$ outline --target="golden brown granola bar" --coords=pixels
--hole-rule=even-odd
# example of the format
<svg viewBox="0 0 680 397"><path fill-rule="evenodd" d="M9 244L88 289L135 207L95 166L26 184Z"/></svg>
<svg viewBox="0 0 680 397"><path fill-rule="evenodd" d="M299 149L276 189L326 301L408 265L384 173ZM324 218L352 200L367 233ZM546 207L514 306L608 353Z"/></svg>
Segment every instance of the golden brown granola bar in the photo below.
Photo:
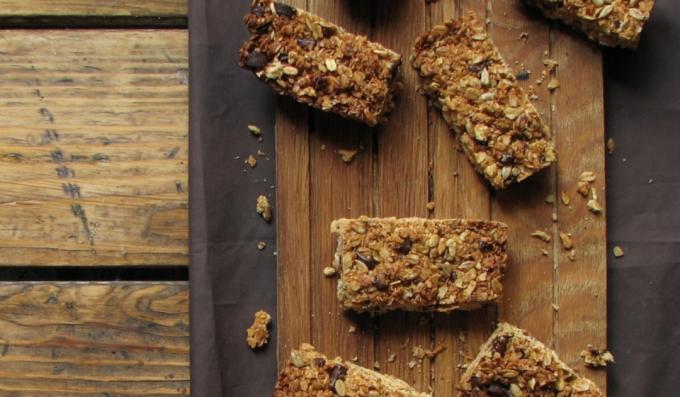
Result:
<svg viewBox="0 0 680 397"><path fill-rule="evenodd" d="M548 18L560 20L573 27L582 31L591 39L603 45L616 47L633 48L637 46L644 25L650 16L655 0L525 0L530 4L540 9Z"/></svg>
<svg viewBox="0 0 680 397"><path fill-rule="evenodd" d="M396 76L401 62L400 55L362 36L355 35L317 16L285 4L267 0L254 0L250 13L244 19L252 36L240 50L240 65L254 72L256 76L280 94L290 96L299 102L371 125L376 125L394 106L393 99Z"/></svg>
<svg viewBox="0 0 680 397"><path fill-rule="evenodd" d="M332 397L336 396L361 397L429 397L429 394L418 392L405 382L396 378L373 371L343 360L339 357L330 360L322 354L315 351L313 346L303 343L299 349L292 351L289 362L281 371L272 397L289 397L293 396L308 397Z"/></svg>
<svg viewBox="0 0 680 397"><path fill-rule="evenodd" d="M459 135L460 145L477 170L497 189L504 188L513 183L518 182L547 167L555 160L555 152L551 142L549 129L542 121L537 111L517 83L515 76L485 31L484 25L476 19L472 12L462 17L437 26L416 40L412 64L422 79L421 92L431 97L434 105L441 109L445 120Z"/></svg>
<svg viewBox="0 0 680 397"><path fill-rule="evenodd" d="M554 351L548 348L536 339L528 335L525 331L506 323L500 323L496 330L480 349L480 353L467 368L459 384L459 397L503 396L546 397L552 396L569 397L600 397L604 396L593 382L578 374L559 359Z"/></svg>
<svg viewBox="0 0 680 397"><path fill-rule="evenodd" d="M414 218L373 218L361 217L357 219L341 219L331 222L331 232L337 235L338 243L334 265L340 277L337 288L337 294L343 308L358 311L379 312L393 310L420 311L450 311L458 309L475 309L486 303L496 303L502 295L501 279L505 270L507 259L506 245L507 237L507 226L499 222L454 219L442 220Z"/></svg>

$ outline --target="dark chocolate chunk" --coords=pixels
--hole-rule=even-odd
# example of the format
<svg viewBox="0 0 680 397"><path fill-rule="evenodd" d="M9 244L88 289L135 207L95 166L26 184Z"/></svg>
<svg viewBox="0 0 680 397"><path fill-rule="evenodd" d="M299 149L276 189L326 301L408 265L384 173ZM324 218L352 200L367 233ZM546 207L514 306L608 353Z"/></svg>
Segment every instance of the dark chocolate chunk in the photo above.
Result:
<svg viewBox="0 0 680 397"><path fill-rule="evenodd" d="M512 397L512 394L507 386L499 382L491 382L487 387L487 392L490 397Z"/></svg>
<svg viewBox="0 0 680 397"><path fill-rule="evenodd" d="M287 53L280 53L278 57L279 61L281 61L283 63L288 63L289 58Z"/></svg>
<svg viewBox="0 0 680 397"><path fill-rule="evenodd" d="M530 76L530 74L528 71L524 70L519 72L515 76L517 80L521 81L525 81L529 80Z"/></svg>
<svg viewBox="0 0 680 397"><path fill-rule="evenodd" d="M500 160L502 164L507 165L514 164L515 160L515 158L513 155L509 154L502 154Z"/></svg>
<svg viewBox="0 0 680 397"><path fill-rule="evenodd" d="M345 380L348 370L348 368L343 365L337 364L328 370L329 374L329 388L334 389L337 380Z"/></svg>
<svg viewBox="0 0 680 397"><path fill-rule="evenodd" d="M323 367L325 364L325 359L321 358L322 357L318 357L313 360L313 364L317 367Z"/></svg>
<svg viewBox="0 0 680 397"><path fill-rule="evenodd" d="M492 251L494 247L493 244L483 240L481 240L479 244L479 247L482 252L488 252Z"/></svg>
<svg viewBox="0 0 680 397"><path fill-rule="evenodd" d="M261 4L257 4L252 7L252 13L256 15L257 17L261 17L264 16L265 10L263 5Z"/></svg>
<svg viewBox="0 0 680 397"><path fill-rule="evenodd" d="M335 28L322 25L322 33L324 37L324 38L328 38L334 35L336 32Z"/></svg>
<svg viewBox="0 0 680 397"><path fill-rule="evenodd" d="M316 44L316 40L312 38L303 38L297 40L298 45L308 50L313 48Z"/></svg>
<svg viewBox="0 0 680 397"><path fill-rule="evenodd" d="M264 54L258 51L254 51L249 53L245 61L245 67L255 70L259 70L263 68L268 62L268 57Z"/></svg>
<svg viewBox="0 0 680 397"><path fill-rule="evenodd" d="M468 71L475 73L477 73L481 72L482 68L479 64L472 64L468 66Z"/></svg>
<svg viewBox="0 0 680 397"><path fill-rule="evenodd" d="M369 270L373 270L375 267L377 263L373 257L369 255L364 255L360 253L357 253L358 260L365 264Z"/></svg>
<svg viewBox="0 0 680 397"><path fill-rule="evenodd" d="M410 251L412 246L412 241L407 237L401 245L397 248L397 252L398 252L403 255L407 255Z"/></svg>
<svg viewBox="0 0 680 397"><path fill-rule="evenodd" d="M281 3L274 3L274 7L277 14L283 16L290 18L294 17L297 14L297 10L289 5Z"/></svg>
<svg viewBox="0 0 680 397"><path fill-rule="evenodd" d="M498 353L502 356L504 355L507 349L507 345L510 339L506 336L501 336L497 338L493 341L492 347L493 351L497 352Z"/></svg>
<svg viewBox="0 0 680 397"><path fill-rule="evenodd" d="M387 290L388 286L388 284L382 279L384 278L379 275L375 277L374 283L376 287L379 291L383 291Z"/></svg>
<svg viewBox="0 0 680 397"><path fill-rule="evenodd" d="M472 376L470 379L470 383L473 388L479 387L481 384L480 378L476 376Z"/></svg>

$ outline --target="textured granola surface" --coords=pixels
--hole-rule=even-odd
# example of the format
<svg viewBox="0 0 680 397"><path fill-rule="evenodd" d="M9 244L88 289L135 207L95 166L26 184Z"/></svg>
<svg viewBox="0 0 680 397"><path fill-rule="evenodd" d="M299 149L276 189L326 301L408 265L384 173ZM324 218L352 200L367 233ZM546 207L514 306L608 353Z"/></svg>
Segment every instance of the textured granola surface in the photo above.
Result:
<svg viewBox="0 0 680 397"><path fill-rule="evenodd" d="M400 55L362 36L355 35L317 16L291 6L269 0L255 0L251 12L244 18L252 37L240 49L240 65L252 71L278 93L291 96L299 102L371 125L377 125L394 106L393 99L395 80L401 61Z"/></svg>
<svg viewBox="0 0 680 397"><path fill-rule="evenodd" d="M556 353L522 330L502 322L493 334L481 348L480 353L470 365L461 379L459 390L459 397L557 397L600 397L604 396L593 382L579 375L560 360Z"/></svg>
<svg viewBox="0 0 680 397"><path fill-rule="evenodd" d="M452 219L438 220L414 218L373 218L361 217L357 219L340 219L332 222L331 231L338 236L338 247L335 255L334 266L340 275L337 291L339 300L344 308L359 311L379 312L391 310L426 311L449 311L457 309L474 309L485 303L494 303L502 296L501 279L505 270L507 259L507 226L499 222Z"/></svg>
<svg viewBox="0 0 680 397"><path fill-rule="evenodd" d="M462 17L437 26L417 39L412 64L422 79L421 92L432 98L434 105L440 108L446 121L459 135L459 141L464 151L477 170L497 189L504 188L513 183L521 181L551 164L555 159L555 152L551 142L549 129L542 121L539 114L517 83L515 76L485 31L484 25L476 19L472 12Z"/></svg>
<svg viewBox="0 0 680 397"><path fill-rule="evenodd" d="M269 333L267 327L271 321L271 317L266 311L259 311L255 313L253 324L246 330L247 338L246 340L248 345L251 349L255 349L265 345L268 341Z"/></svg>
<svg viewBox="0 0 680 397"><path fill-rule="evenodd" d="M655 0L525 0L530 4L537 6L548 18L561 20L567 24L583 31L591 39L607 46L617 46L627 48L633 48L637 46L644 25L650 16Z"/></svg>
<svg viewBox="0 0 680 397"><path fill-rule="evenodd" d="M402 380L367 369L343 360L339 357L331 360L315 350L313 346L303 343L300 348L291 352L290 360L280 373L274 392L273 397L311 396L324 397L344 396L353 397L429 397L429 394L418 392Z"/></svg>

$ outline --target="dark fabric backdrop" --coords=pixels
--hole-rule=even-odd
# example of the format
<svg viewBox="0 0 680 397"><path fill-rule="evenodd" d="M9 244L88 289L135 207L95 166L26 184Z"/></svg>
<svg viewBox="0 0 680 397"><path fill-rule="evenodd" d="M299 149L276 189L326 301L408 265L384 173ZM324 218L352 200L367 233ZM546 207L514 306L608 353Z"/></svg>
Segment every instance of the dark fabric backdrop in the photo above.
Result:
<svg viewBox="0 0 680 397"><path fill-rule="evenodd" d="M266 87L236 65L236 52L247 35L241 19L248 7L248 0L190 0L190 119L191 329L192 395L200 397L262 397L270 394L276 373L275 337L264 351L253 354L244 343L244 331L258 308L276 314L275 227L254 216L256 196L267 193L273 205L275 193L273 143L274 97ZM609 257L608 312L609 346L618 362L609 368L609 396L678 396L676 385L680 371L680 190L680 0L659 0L637 51L605 50L606 124L608 137L613 137L618 148L607 160ZM243 165L243 159L260 148L270 159L259 158L255 170ZM256 124L263 130L264 142L260 143L247 131L247 124ZM617 244L625 249L625 257L614 260L610 249ZM262 253L255 248L258 241L266 241L268 246Z"/></svg>

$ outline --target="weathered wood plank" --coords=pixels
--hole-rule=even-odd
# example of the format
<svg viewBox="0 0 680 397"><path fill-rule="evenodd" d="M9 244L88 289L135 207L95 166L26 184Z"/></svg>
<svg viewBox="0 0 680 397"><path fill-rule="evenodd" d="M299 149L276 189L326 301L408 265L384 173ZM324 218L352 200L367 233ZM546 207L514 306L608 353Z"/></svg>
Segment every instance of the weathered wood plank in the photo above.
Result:
<svg viewBox="0 0 680 397"><path fill-rule="evenodd" d="M188 160L187 145L187 32L171 30L141 31L98 31L95 35L79 31L7 31L0 33L0 194L0 265L186 265L188 260L187 183Z"/></svg>
<svg viewBox="0 0 680 397"><path fill-rule="evenodd" d="M101 1L83 0L0 0L0 17L9 16L123 16L139 17L144 16L154 16L158 17L167 16L186 17L188 9L188 0L146 0L142 1L134 0Z"/></svg>
<svg viewBox="0 0 680 397"><path fill-rule="evenodd" d="M85 395L128 396L169 396L189 394L189 338L188 283L150 283L117 282L113 283L0 283L0 394L16 396L81 396Z"/></svg>
<svg viewBox="0 0 680 397"><path fill-rule="evenodd" d="M557 170L558 192L567 192L572 200L570 207L558 206L559 231L572 234L576 252L575 261L568 260L566 250L558 249L555 294L559 308L555 330L555 346L564 361L596 382L602 391L606 391L606 371L587 369L578 356L588 343L600 347L607 347L607 274L605 196L605 149L602 59L600 50L572 33L555 29L551 56L559 62L558 77L562 85L555 93L554 127L557 141L557 150L561 157ZM592 214L586 207L586 200L576 192L578 177L584 171L592 171L598 177L593 184L604 213L599 215Z"/></svg>

